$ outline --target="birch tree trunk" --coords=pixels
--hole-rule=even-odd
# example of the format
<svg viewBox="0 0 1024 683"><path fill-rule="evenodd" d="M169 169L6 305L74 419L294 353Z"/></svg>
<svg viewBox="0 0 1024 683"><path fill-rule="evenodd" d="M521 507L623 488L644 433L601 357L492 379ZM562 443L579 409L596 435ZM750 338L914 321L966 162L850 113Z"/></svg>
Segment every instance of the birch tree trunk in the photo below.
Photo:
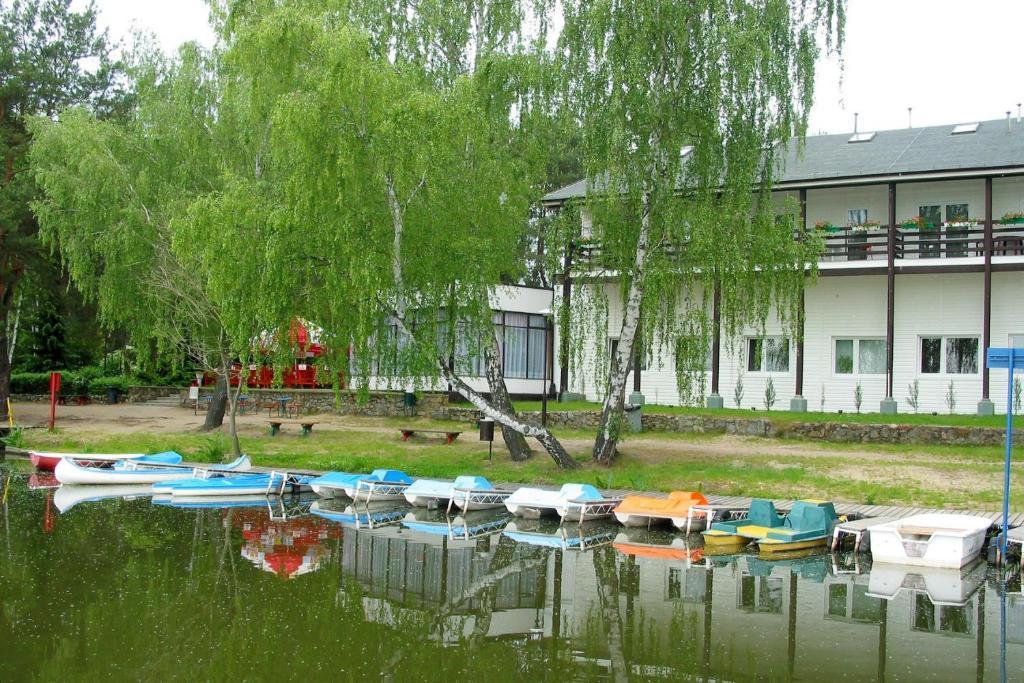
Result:
<svg viewBox="0 0 1024 683"><path fill-rule="evenodd" d="M501 354L496 332L491 335L491 342L485 349L485 370L487 378L492 402L497 409L513 417L517 417L505 384L501 363ZM502 436L513 461L525 461L530 457L531 451L524 435L505 425L501 425Z"/></svg>
<svg viewBox="0 0 1024 683"><path fill-rule="evenodd" d="M616 683L628 680L628 673L623 642L623 632L618 600L619 584L616 568L616 554L609 546L595 550L593 557L593 562L597 579L596 586L609 655L610 679Z"/></svg>
<svg viewBox="0 0 1024 683"><path fill-rule="evenodd" d="M617 445L623 420L625 401L624 392L639 325L650 236L651 194L645 189L641 198L642 204L641 223L633 269L622 318L616 351L611 358L608 390L604 402L601 420L593 452L593 459L600 464L611 464L617 454Z"/></svg>
<svg viewBox="0 0 1024 683"><path fill-rule="evenodd" d="M221 427L227 410L228 386L228 376L218 371L214 393L201 431L212 431Z"/></svg>
<svg viewBox="0 0 1024 683"><path fill-rule="evenodd" d="M222 353L222 365L224 374L228 379L226 399L227 398L229 418L229 430L232 446L232 451L233 459L240 457L241 453L236 421L238 402L243 384L242 372L240 367L237 387L232 395L229 382L230 376L231 364L226 354Z"/></svg>
<svg viewBox="0 0 1024 683"><path fill-rule="evenodd" d="M572 469L579 466L567 452L557 439L547 428L526 422L517 416L508 414L498 409L453 372L445 359L438 357L437 362L442 375L449 382L486 417L492 419L504 428L507 427L525 436L537 439L561 469Z"/></svg>

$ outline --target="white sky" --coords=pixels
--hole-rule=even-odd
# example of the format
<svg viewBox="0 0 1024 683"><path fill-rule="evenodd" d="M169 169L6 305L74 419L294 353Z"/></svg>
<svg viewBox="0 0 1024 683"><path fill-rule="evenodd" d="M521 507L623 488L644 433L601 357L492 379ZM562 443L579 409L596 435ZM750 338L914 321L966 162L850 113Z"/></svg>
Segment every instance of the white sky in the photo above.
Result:
<svg viewBox="0 0 1024 683"><path fill-rule="evenodd" d="M853 129L853 112L859 112L859 130L880 130L907 126L907 107L913 107L914 126L976 121L1003 117L1008 109L1016 116L1017 102L1024 102L1024 75L1021 68L1021 37L1024 26L1024 0L849 0L843 83L836 59L821 60L816 81L816 100L811 117L811 132L845 132ZM183 41L196 40L208 45L214 40L207 22L208 12L204 0L97 0L101 23L109 27L113 38L127 37L134 28L153 33L165 51L172 51Z"/></svg>

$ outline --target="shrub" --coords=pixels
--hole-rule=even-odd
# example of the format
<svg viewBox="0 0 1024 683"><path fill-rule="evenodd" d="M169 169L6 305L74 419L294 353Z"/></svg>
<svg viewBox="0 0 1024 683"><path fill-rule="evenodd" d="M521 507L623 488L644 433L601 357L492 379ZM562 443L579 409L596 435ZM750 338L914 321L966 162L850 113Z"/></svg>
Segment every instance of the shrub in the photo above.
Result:
<svg viewBox="0 0 1024 683"><path fill-rule="evenodd" d="M101 377L91 380L88 385L88 393L94 395L99 394L103 394L109 389L113 389L123 393L127 391L127 389L130 384L130 379L124 376L112 376L108 377Z"/></svg>
<svg viewBox="0 0 1024 683"><path fill-rule="evenodd" d="M45 394L49 392L49 372L24 372L22 373L12 373L10 380L10 391L14 394Z"/></svg>
<svg viewBox="0 0 1024 683"><path fill-rule="evenodd" d="M861 411L862 402L863 398L863 391L862 386L860 382L858 382L855 388L854 393L854 400L855 408L858 415Z"/></svg>
<svg viewBox="0 0 1024 683"><path fill-rule="evenodd" d="M764 403L766 410L770 411L776 400L776 392L774 386L773 379L769 376L765 388Z"/></svg>
<svg viewBox="0 0 1024 683"><path fill-rule="evenodd" d="M906 400L913 410L915 414L918 413L920 403L919 398L919 393L920 389L919 385L919 381L915 379L913 383L908 384L908 394Z"/></svg>

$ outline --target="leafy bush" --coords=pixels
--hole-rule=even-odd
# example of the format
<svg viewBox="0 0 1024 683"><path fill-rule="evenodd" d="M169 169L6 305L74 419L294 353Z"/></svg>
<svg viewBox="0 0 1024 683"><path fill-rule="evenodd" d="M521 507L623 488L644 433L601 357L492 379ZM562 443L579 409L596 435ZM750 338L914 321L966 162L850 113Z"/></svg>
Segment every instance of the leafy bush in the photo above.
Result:
<svg viewBox="0 0 1024 683"><path fill-rule="evenodd" d="M10 391L14 394L45 394L49 392L49 378L50 374L47 372L24 372L20 373L12 373L10 381Z"/></svg>
<svg viewBox="0 0 1024 683"><path fill-rule="evenodd" d="M89 393L94 395L99 394L103 394L109 389L113 389L122 393L126 392L131 383L130 378L123 376L110 376L108 377L100 377L90 381L89 385Z"/></svg>

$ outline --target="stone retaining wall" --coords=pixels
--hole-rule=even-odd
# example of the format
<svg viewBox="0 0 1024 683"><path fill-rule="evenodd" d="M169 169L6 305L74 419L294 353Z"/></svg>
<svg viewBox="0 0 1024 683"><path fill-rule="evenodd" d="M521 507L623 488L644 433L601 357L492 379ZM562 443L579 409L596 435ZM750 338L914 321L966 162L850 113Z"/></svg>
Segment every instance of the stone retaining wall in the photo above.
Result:
<svg viewBox="0 0 1024 683"><path fill-rule="evenodd" d="M317 413L379 417L405 416L404 392L373 392L361 403L357 394L345 391L336 394L332 389L248 389L243 393L261 406L278 397L289 397L293 405L301 405L301 413L312 414ZM419 394L416 409L418 415L444 420L447 416L447 394ZM188 388L182 388L179 394L182 407L191 407L192 403L188 398ZM213 395L213 387L201 387L201 395Z"/></svg>
<svg viewBox="0 0 1024 683"><path fill-rule="evenodd" d="M932 444L962 446L995 446L1004 444L1005 432L999 428L893 424L873 424L830 422L798 422L778 424L768 418L754 419L699 415L651 413L642 415L642 423L645 430L667 432L692 433L720 433L771 438L797 438L832 442L900 444ZM548 411L549 426L584 430L597 428L601 419L598 411ZM465 422L475 422L478 414L475 409L448 407L448 419ZM525 412L521 415L535 422L540 422L540 412ZM1015 433L1015 444L1024 445L1024 430Z"/></svg>
<svg viewBox="0 0 1024 683"><path fill-rule="evenodd" d="M171 396L180 393L180 389L176 387L162 386L128 386L127 395L122 397L125 402L130 403L143 402L159 398Z"/></svg>

